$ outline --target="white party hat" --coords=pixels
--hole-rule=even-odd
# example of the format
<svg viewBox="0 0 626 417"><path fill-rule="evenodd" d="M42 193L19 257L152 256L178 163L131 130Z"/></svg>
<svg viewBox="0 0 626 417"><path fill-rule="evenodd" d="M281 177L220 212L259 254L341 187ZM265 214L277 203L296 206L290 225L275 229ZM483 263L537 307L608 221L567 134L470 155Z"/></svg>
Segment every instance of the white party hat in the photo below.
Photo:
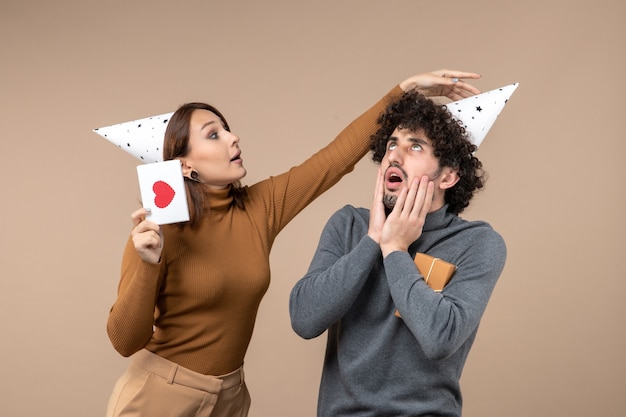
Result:
<svg viewBox="0 0 626 417"><path fill-rule="evenodd" d="M512 94L520 83L515 83L510 85L496 89L460 100L446 104L447 109L458 119L462 122L470 137L471 142L478 147L481 143Z"/></svg>
<svg viewBox="0 0 626 417"><path fill-rule="evenodd" d="M173 114L173 112L163 114L95 129L92 130L138 159L145 163L162 162L163 158L162 154L164 137L165 131L170 118Z"/></svg>
<svg viewBox="0 0 626 417"><path fill-rule="evenodd" d="M162 114L94 129L93 131L111 142L138 159L145 163L163 162L162 155L164 136L167 125L173 112ZM516 83L473 96L457 101L449 103L446 106L451 113L462 122L474 144L479 146L490 129L506 103L520 83Z"/></svg>

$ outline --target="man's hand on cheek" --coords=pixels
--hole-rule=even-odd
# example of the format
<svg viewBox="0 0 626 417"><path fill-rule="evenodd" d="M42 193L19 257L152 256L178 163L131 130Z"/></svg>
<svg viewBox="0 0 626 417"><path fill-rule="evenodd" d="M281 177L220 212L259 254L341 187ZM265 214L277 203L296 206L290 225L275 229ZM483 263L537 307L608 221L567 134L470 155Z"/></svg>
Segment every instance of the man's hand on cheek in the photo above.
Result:
<svg viewBox="0 0 626 417"><path fill-rule="evenodd" d="M387 218L383 226L380 244L382 253L384 257L394 251L407 251L410 244L420 237L425 220L432 204L434 192L434 183L429 180L427 176L423 176L420 180L414 179L409 188L403 188L397 200L395 207Z"/></svg>

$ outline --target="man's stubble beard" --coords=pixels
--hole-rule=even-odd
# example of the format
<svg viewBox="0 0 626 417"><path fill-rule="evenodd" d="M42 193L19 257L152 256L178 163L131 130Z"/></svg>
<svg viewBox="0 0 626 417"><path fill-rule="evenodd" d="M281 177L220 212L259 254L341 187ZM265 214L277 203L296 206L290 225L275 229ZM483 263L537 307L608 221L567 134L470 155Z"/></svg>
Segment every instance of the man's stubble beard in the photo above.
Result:
<svg viewBox="0 0 626 417"><path fill-rule="evenodd" d="M387 217L392 211L397 201L397 196L392 194L387 194L385 193L383 197L383 204L385 209L385 213Z"/></svg>
<svg viewBox="0 0 626 417"><path fill-rule="evenodd" d="M383 204L385 208L391 211L395 206L398 197L395 195L391 194L387 194L385 193L383 197Z"/></svg>
<svg viewBox="0 0 626 417"><path fill-rule="evenodd" d="M398 198L398 196L394 194L384 193L382 201L385 208L386 215L389 215L395 206ZM438 167L436 171L429 176L429 180L434 181L442 174L443 167ZM407 181L408 175L405 174L404 180Z"/></svg>

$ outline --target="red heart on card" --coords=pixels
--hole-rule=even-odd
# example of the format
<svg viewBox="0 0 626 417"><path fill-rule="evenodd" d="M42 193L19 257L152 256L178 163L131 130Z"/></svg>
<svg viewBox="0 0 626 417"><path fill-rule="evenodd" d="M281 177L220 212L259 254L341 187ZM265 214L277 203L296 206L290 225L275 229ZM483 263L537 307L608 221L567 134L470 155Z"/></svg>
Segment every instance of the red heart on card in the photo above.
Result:
<svg viewBox="0 0 626 417"><path fill-rule="evenodd" d="M175 195L174 189L167 183L163 181L156 181L153 185L153 190L155 194L155 198L154 201L156 206L161 209L167 207L172 201Z"/></svg>

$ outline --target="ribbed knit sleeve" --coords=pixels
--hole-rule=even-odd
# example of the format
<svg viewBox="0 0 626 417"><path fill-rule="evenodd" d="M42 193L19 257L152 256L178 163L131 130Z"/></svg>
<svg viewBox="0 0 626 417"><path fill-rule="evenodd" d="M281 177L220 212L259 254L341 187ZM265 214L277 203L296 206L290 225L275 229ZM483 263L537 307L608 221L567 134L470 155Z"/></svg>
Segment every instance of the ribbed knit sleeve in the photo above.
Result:
<svg viewBox="0 0 626 417"><path fill-rule="evenodd" d="M262 196L270 222L270 234L275 237L293 218L309 204L334 185L345 175L353 170L356 164L369 150L370 137L377 129L377 119L391 99L402 92L400 87L396 86L373 106L345 128L341 132L332 142L299 165L293 167L283 174L272 177L251 187L251 192Z"/></svg>
<svg viewBox="0 0 626 417"><path fill-rule="evenodd" d="M139 257L135 249L131 238L129 237L123 256L121 272L121 278L118 289L118 297L110 312L107 323L107 332L113 346L120 354L126 357L131 355L144 347L152 335L154 319L155 303L160 284L161 268L162 264L151 264L144 261Z"/></svg>

